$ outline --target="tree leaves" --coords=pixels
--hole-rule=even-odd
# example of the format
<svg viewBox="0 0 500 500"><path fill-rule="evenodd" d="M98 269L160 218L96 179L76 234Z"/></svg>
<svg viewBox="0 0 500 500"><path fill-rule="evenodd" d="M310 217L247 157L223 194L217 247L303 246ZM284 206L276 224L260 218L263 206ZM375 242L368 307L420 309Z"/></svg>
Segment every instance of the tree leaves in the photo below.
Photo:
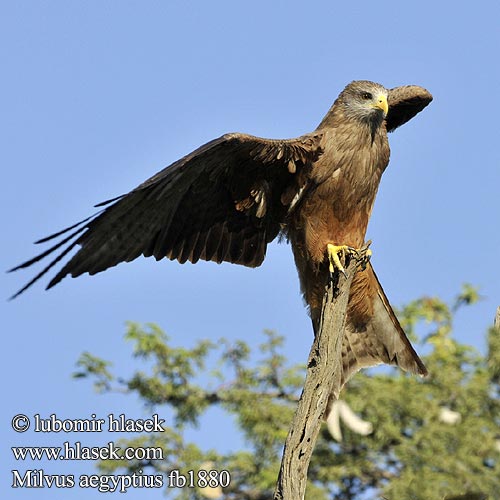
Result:
<svg viewBox="0 0 500 500"><path fill-rule="evenodd" d="M421 332L424 339L425 362L431 375L424 381L387 367L355 375L341 395L360 419L372 425L373 433L363 436L344 425L342 443L334 441L325 427L318 440L309 471L308 499L354 500L359 498L397 500L494 499L500 488L500 334L496 327L487 332L488 353L484 354L452 338L454 314L462 307L472 305L479 297L476 289L467 284L450 305L438 298L423 297L402 308L399 317L410 334ZM289 366L283 353L283 337L267 330L257 353L244 341L199 341L191 348L173 346L169 337L157 326L129 323L126 335L141 368L125 381L111 374L111 363L85 352L78 361L77 378L92 377L99 392L119 391L137 394L145 404L160 412L168 409L175 415L167 432L158 435L141 436L122 442L123 446L163 446L166 459L161 462L102 462L100 468L110 474L124 468L164 473L171 469L195 470L208 461L218 470L225 469L231 472L231 485L224 489L224 500L271 500L277 475L282 447L304 379L304 366ZM186 429L199 425L205 433L221 431L203 427L205 411L215 406L234 418L235 431L243 435L245 450L230 451L204 450L186 439ZM202 500L204 491L193 489L167 490L167 497L182 500ZM228 443L223 434L220 440L226 450Z"/></svg>

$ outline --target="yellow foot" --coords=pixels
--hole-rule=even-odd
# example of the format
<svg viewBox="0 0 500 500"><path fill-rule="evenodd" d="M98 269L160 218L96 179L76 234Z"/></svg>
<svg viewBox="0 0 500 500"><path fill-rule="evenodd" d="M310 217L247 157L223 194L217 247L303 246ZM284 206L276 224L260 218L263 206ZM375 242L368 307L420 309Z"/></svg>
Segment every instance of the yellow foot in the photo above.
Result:
<svg viewBox="0 0 500 500"><path fill-rule="evenodd" d="M327 244L327 251L329 262L329 270L331 275L333 275L336 268L340 272L347 278L347 274L342 263L341 262L340 258L345 259L346 255L353 255L360 256L360 250L344 245L339 246L331 244ZM368 261L372 253L370 249L366 249L365 256Z"/></svg>
<svg viewBox="0 0 500 500"><path fill-rule="evenodd" d="M338 246L331 244L327 244L327 251L329 262L329 270L332 275L336 269L347 277L347 274L340 260L340 257L345 258L346 255L351 253L356 250L346 245L342 245Z"/></svg>

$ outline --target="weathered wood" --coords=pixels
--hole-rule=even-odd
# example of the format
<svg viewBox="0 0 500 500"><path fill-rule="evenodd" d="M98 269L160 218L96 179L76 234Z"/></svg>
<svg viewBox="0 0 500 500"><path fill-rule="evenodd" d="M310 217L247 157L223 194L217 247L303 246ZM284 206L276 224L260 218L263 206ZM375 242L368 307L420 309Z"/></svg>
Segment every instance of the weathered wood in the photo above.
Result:
<svg viewBox="0 0 500 500"><path fill-rule="evenodd" d="M366 259L368 246L365 246L358 256L352 257L346 267L347 277L338 274L337 283L330 283L323 301L322 315L319 330L315 338L310 352L305 383L285 444L279 475L274 495L274 500L300 500L304 498L307 481L308 467L332 389L340 387L341 367L341 352L346 312L351 284L359 264Z"/></svg>

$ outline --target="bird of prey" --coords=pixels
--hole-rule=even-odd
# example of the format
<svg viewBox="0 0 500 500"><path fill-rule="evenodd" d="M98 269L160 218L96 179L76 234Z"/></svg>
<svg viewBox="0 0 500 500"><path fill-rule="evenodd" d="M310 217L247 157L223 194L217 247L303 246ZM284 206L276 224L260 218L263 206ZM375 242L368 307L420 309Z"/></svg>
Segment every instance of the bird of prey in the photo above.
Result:
<svg viewBox="0 0 500 500"><path fill-rule="evenodd" d="M41 244L58 237L63 239L44 252L11 270L24 268L59 250L55 258L13 297L23 292L46 273L74 248L79 249L50 281L47 288L51 288L68 275L96 274L122 262L131 261L141 256L195 263L199 260L226 262L256 267L264 261L267 245L279 235L284 236L291 244L300 280L301 289L316 331L318 327L323 298L332 266L343 272L339 255L363 245L368 223L381 177L389 161L388 133L407 122L431 102L431 93L419 86L403 86L388 90L379 84L368 81L354 81L346 86L315 130L298 138L282 140L266 139L240 133L228 133L202 146L156 174L128 193L99 204L101 212L37 242ZM409 372L425 375L426 370L403 331L370 264L365 271L356 273L350 293L342 352L342 386L358 369L382 363L396 365Z"/></svg>

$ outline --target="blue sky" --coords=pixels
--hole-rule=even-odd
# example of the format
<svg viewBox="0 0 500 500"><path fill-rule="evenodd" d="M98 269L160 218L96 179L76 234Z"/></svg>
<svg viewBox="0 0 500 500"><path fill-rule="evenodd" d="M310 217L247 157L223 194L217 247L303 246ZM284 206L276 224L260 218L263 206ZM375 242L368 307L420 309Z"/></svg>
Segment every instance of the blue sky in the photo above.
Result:
<svg viewBox="0 0 500 500"><path fill-rule="evenodd" d="M459 339L484 349L484 334L500 301L500 283L496 260L500 247L498 188L500 184L499 122L500 94L498 2L486 1L475 5L424 1L414 4L384 1L370 2L222 1L44 1L3 2L0 20L0 51L2 64L0 137L2 176L0 260L4 270L30 257L38 250L30 243L91 214L94 204L127 191L195 147L228 131L240 131L266 137L293 137L314 129L344 86L353 79L371 79L389 87L412 83L427 87L435 100L422 114L390 136L392 160L383 178L367 236L373 240L373 264L392 303L399 305L425 294L451 299L465 281L478 286L485 300L457 317L456 334ZM10 486L12 469L45 468L47 473L91 473L93 464L15 463L9 448L15 445L57 445L80 438L86 446L107 443L106 435L70 436L13 433L9 420L17 413L76 418L125 412L131 417L149 416L138 400L123 396L98 396L88 383L71 380L77 357L86 350L114 361L118 374L132 372L131 346L124 344L125 321L156 322L181 345L192 345L196 338L244 338L257 345L263 328L274 328L287 337L287 354L293 362L305 362L313 334L300 297L297 277L288 244L271 244L263 267L255 270L210 263L187 265L141 258L90 278L67 279L48 293L39 284L14 302L0 302L4 336L3 353L4 401L0 431L6 465L0 474L4 492ZM8 498L97 498L97 491L76 489L68 490L11 490ZM214 417L196 437L203 446L230 449L234 442ZM0 296L7 298L32 276L30 271L3 276ZM127 498L143 498L144 490L130 491Z"/></svg>

